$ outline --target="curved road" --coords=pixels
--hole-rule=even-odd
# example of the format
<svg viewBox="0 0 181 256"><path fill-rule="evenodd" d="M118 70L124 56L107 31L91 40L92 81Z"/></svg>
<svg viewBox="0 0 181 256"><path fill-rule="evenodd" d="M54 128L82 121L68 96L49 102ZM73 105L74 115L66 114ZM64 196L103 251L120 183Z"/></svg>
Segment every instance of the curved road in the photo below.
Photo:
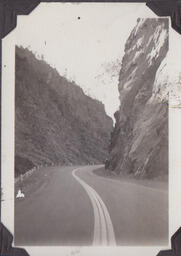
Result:
<svg viewBox="0 0 181 256"><path fill-rule="evenodd" d="M16 199L15 208L15 244L18 245L82 245L86 246L93 245L115 246L116 245L160 245L168 243L168 195L167 190L159 188L141 185L135 182L130 183L124 180L118 180L96 175L93 171L101 166L86 166L84 167L50 167L44 168L36 173L36 177L29 177L24 188L25 198Z"/></svg>

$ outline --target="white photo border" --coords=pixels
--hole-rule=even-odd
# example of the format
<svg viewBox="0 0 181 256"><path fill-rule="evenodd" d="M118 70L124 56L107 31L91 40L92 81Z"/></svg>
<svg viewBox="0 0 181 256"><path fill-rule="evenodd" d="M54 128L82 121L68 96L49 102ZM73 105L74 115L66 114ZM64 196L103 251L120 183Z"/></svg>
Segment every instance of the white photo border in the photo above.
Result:
<svg viewBox="0 0 181 256"><path fill-rule="evenodd" d="M15 97L14 93L15 69L15 55L16 33L16 29L2 40L2 111L2 138L1 169L2 171L1 178L3 193L3 200L1 206L2 223L14 234L14 156L14 110L14 101ZM181 189L180 183L181 177L180 169L181 165L180 151L181 145L181 109L180 112L180 116L173 114L173 110L170 106L169 111L169 236L170 238L180 226L181 222L181 199L180 195ZM149 256L156 255L160 250L167 249L171 249L170 243L167 248L159 247L127 247L123 246L113 247L49 247L27 247L29 246L23 247L32 256L41 256L53 255L57 256L61 254L67 256L76 254L77 255L95 256L100 255L108 256L113 255L117 256L119 255L130 256L145 255ZM177 52L175 45L175 36L181 38L171 27L169 36L170 46L169 51L172 50L176 58ZM159 18L147 8L145 3L125 3L131 5L135 5L136 9L138 5L142 5L148 9L149 17ZM21 19L26 19L26 16L22 16ZM41 3L40 5L35 8L41 8ZM116 4L124 4L122 3L113 3ZM53 3L45 3L50 5Z"/></svg>

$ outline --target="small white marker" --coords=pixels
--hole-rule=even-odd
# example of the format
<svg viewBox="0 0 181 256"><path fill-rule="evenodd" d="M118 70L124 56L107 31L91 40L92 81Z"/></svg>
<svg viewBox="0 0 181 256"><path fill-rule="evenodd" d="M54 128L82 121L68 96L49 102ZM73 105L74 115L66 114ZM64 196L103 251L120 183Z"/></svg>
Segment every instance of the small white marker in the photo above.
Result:
<svg viewBox="0 0 181 256"><path fill-rule="evenodd" d="M25 197L24 192L23 194L19 188L17 195L16 194L16 198L24 198Z"/></svg>

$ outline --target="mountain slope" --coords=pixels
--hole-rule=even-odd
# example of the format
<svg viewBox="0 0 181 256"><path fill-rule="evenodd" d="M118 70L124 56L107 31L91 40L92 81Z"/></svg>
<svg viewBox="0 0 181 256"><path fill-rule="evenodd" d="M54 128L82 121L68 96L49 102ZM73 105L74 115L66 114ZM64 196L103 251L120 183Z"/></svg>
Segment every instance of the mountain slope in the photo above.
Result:
<svg viewBox="0 0 181 256"><path fill-rule="evenodd" d="M125 54L122 61L118 87L120 95L120 109L115 113L116 121L115 129L112 134L110 149L110 158L107 167L118 174L123 173L131 175L151 178L161 176L167 176L168 168L168 86L167 77L164 72L165 68L164 60L168 50L168 19L138 19L138 22L127 41L125 47Z"/></svg>
<svg viewBox="0 0 181 256"><path fill-rule="evenodd" d="M103 104L85 95L82 89L74 83L59 75L57 71L42 60L36 59L34 55L27 49L16 47L16 83L15 87L16 103L15 117L16 121L15 133L15 161L16 175L23 173L34 166L53 163L62 165L77 164L102 163L107 156L107 151L110 133L112 129L112 119L106 115Z"/></svg>

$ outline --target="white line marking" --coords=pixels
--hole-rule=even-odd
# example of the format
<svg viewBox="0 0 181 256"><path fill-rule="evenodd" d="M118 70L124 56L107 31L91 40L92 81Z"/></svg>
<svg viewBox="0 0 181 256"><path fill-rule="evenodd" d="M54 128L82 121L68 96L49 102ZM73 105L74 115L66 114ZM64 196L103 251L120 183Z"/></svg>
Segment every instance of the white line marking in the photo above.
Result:
<svg viewBox="0 0 181 256"><path fill-rule="evenodd" d="M74 173L80 169L74 169L72 172L73 177L80 183L87 193L91 201L93 207L94 213L94 230L93 245L95 246L101 245L108 246L106 245L116 246L116 243L114 231L111 219L107 208L101 198L95 190L80 178Z"/></svg>

